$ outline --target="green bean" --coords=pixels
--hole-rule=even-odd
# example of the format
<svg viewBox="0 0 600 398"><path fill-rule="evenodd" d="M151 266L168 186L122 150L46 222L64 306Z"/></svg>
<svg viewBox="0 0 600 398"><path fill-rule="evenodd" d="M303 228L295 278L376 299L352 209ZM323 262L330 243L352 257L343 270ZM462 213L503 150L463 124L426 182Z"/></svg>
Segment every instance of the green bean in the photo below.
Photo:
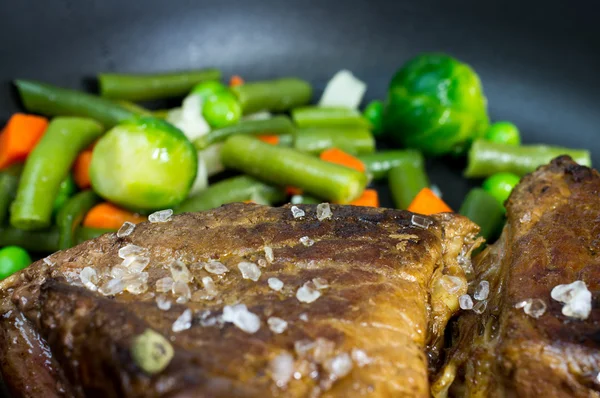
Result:
<svg viewBox="0 0 600 398"><path fill-rule="evenodd" d="M117 230L109 229L90 228L86 227L80 227L76 229L75 239L76 237L76 244L80 244L88 240L94 239L98 237L107 233L113 233Z"/></svg>
<svg viewBox="0 0 600 398"><path fill-rule="evenodd" d="M323 201L317 198L307 195L293 195L290 200L291 205L292 204L319 204L323 202Z"/></svg>
<svg viewBox="0 0 600 398"><path fill-rule="evenodd" d="M189 71L160 74L137 75L133 74L114 74L106 73L98 75L101 96L113 99L122 99L132 101L144 101L185 95L198 83L209 80L221 80L221 72L216 69L202 69Z"/></svg>
<svg viewBox="0 0 600 398"><path fill-rule="evenodd" d="M87 212L101 199L91 190L83 191L70 198L58 213L56 221L58 227L60 231L59 242L59 249L62 250L73 246L75 241L75 232L83 220Z"/></svg>
<svg viewBox="0 0 600 398"><path fill-rule="evenodd" d="M366 154L374 152L375 148L375 141L371 133L367 129L355 128L325 127L308 127L295 130L294 148L300 151L316 155L328 149L335 147L354 155Z"/></svg>
<svg viewBox="0 0 600 398"><path fill-rule="evenodd" d="M136 117L136 113L126 109L113 101L90 94L74 90L60 88L49 84L28 80L16 80L15 82L24 106L28 111L43 114L49 116L75 116L88 117L100 121L107 129L124 120L132 119Z"/></svg>
<svg viewBox="0 0 600 398"><path fill-rule="evenodd" d="M155 112L149 110L135 103L125 100L117 100L116 103L127 110L135 114L142 116L155 116Z"/></svg>
<svg viewBox="0 0 600 398"><path fill-rule="evenodd" d="M53 208L54 213L57 213L65 204L77 191L77 186L73 177L71 173L68 173L65 179L60 183L57 194L54 201Z"/></svg>
<svg viewBox="0 0 600 398"><path fill-rule="evenodd" d="M323 161L313 156L288 148L269 145L251 137L238 135L230 137L223 146L221 153L222 161L225 166L244 172L261 180L280 186L293 186L301 189L305 192L329 200L347 204L361 195L367 183L367 178L365 174L343 166Z"/></svg>
<svg viewBox="0 0 600 398"><path fill-rule="evenodd" d="M0 175L0 226L4 223L7 218L9 211L10 205L15 198L19 181L19 177L11 174L7 172L1 172Z"/></svg>
<svg viewBox="0 0 600 398"><path fill-rule="evenodd" d="M252 120L242 121L238 124L214 130L203 136L195 140L194 145L198 150L202 150L215 143L224 141L229 137L233 135L259 135L266 134L273 135L292 134L294 131L294 126L290 119L286 116L281 115L273 117L269 119L261 120Z"/></svg>
<svg viewBox="0 0 600 398"><path fill-rule="evenodd" d="M296 78L284 78L275 80L245 83L241 85L230 88L237 96L242 106L244 114L249 114L266 110L276 112L282 112L309 103L312 96L312 88L309 82Z"/></svg>
<svg viewBox="0 0 600 398"><path fill-rule="evenodd" d="M489 240L497 237L504 222L504 206L495 198L483 189L479 188L472 188L465 198L460 208L459 213L467 217L480 226L480 235Z"/></svg>
<svg viewBox="0 0 600 398"><path fill-rule="evenodd" d="M365 166L367 171L372 177L375 180L380 180L386 178L390 170L394 167L401 166L407 163L411 164L415 167L420 168L424 168L424 160L422 155L419 151L407 149L408 150L394 150L380 151L370 154L366 154L358 156Z"/></svg>
<svg viewBox="0 0 600 398"><path fill-rule="evenodd" d="M399 209L407 209L410 204L417 194L424 188L429 186L429 181L422 163L407 162L401 165L393 167L389 170L388 181L390 190L395 207Z"/></svg>
<svg viewBox="0 0 600 398"><path fill-rule="evenodd" d="M589 150L572 149L542 145L515 146L506 144L489 142L484 140L478 140L474 142L468 154L468 165L464 175L469 178L486 177L501 172L509 172L521 176L534 171L538 167L550 162L553 159L561 155L568 155L572 157L574 161L582 165L591 166L591 159Z"/></svg>
<svg viewBox="0 0 600 398"><path fill-rule="evenodd" d="M341 107L329 107L308 106L304 107L296 108L291 111L293 120L298 127L356 127L360 128L371 129L371 124L357 110Z"/></svg>
<svg viewBox="0 0 600 398"><path fill-rule="evenodd" d="M60 184L67 175L78 153L88 146L102 134L102 125L90 119L69 117L59 117L52 120L43 136L31 153L26 161L17 192L16 198L12 205L11 212L11 226L25 230L40 229L48 227L51 221L54 200L57 195Z"/></svg>
<svg viewBox="0 0 600 398"><path fill-rule="evenodd" d="M58 245L59 233L58 228L53 227L49 229L36 231L27 231L10 227L0 227L0 247L13 245L21 247L31 252L42 253L48 253L58 251Z"/></svg>
<svg viewBox="0 0 600 398"><path fill-rule="evenodd" d="M251 177L242 175L220 181L212 185L195 195L185 200L176 210L177 213L192 212L199 212L215 208L227 203L240 202L251 200L265 204L273 204L284 200L285 196L282 189L270 186Z"/></svg>

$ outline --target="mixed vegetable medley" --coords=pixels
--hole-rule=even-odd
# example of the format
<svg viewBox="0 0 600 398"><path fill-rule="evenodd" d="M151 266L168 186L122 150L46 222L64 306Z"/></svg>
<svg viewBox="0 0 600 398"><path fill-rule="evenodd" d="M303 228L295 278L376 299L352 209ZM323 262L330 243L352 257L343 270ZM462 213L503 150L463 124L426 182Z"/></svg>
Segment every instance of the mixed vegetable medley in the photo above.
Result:
<svg viewBox="0 0 600 398"><path fill-rule="evenodd" d="M0 280L29 265L35 257L70 247L88 239L147 220L170 216L171 212L155 212L171 208L175 213L202 211L228 203L246 201L269 205L330 202L363 206L379 206L378 192L368 186L373 182L387 179L395 207L427 215L452 210L429 183L423 156L467 156L466 178L485 178L481 188L471 189L458 211L480 224L483 237L494 239L504 224L504 202L521 177L560 154L568 154L581 164L591 165L589 151L536 145L522 146L518 129L511 122L490 123L483 89L478 75L468 65L444 54L424 54L409 61L393 76L386 99L373 101L359 111L367 86L348 71L339 71L329 82L317 104L310 105L314 90L309 82L293 77L250 83L235 75L224 85L220 71L212 69L157 75L99 74L99 96L29 80L15 80L26 113L13 114L0 136ZM184 97L180 107L166 110L148 110L136 103L170 97ZM394 149L376 151L375 139L391 142Z"/></svg>

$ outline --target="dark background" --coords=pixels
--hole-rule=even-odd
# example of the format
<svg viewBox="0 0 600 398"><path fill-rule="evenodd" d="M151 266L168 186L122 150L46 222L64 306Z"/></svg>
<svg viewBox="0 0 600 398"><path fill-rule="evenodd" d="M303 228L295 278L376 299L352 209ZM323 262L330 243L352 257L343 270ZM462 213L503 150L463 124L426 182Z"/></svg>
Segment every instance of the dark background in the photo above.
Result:
<svg viewBox="0 0 600 398"><path fill-rule="evenodd" d="M318 96L328 78L341 68L347 68L369 83L367 99L384 97L388 81L396 69L412 56L425 51L445 51L471 64L481 76L488 99L492 120L511 120L521 128L525 143L540 142L592 149L594 164L600 164L598 96L600 92L600 28L597 1L451 1L447 0L369 1L281 0L277 1L91 0L1 0L0 5L0 109L0 122L18 109L9 81L15 77L33 78L69 87L84 87L83 81L101 71L149 72L213 66L223 69L224 75L239 74L248 80L288 75L304 77L316 84ZM459 206L468 183L459 177L462 164L430 160L429 169L432 181L441 187L445 197L455 209Z"/></svg>

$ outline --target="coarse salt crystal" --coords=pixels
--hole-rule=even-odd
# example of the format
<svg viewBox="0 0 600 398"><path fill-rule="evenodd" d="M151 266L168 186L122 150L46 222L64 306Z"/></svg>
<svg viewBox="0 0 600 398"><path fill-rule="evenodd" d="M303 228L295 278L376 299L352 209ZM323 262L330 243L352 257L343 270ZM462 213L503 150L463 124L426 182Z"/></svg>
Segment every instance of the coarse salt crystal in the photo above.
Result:
<svg viewBox="0 0 600 398"><path fill-rule="evenodd" d="M156 299L157 307L161 310L166 311L170 309L172 304L170 300L167 299L165 295L162 294L156 297Z"/></svg>
<svg viewBox="0 0 600 398"><path fill-rule="evenodd" d="M115 278L108 281L101 287L100 286L99 292L104 295L106 296L111 295L115 295L122 292L124 290L125 286L122 280L123 279L119 279Z"/></svg>
<svg viewBox="0 0 600 398"><path fill-rule="evenodd" d="M477 314L482 314L485 310L487 306L487 301L479 301L473 306L472 310Z"/></svg>
<svg viewBox="0 0 600 398"><path fill-rule="evenodd" d="M97 290L98 277L97 276L96 270L90 267L84 267L80 272L80 279L84 286L90 290L95 291Z"/></svg>
<svg viewBox="0 0 600 398"><path fill-rule="evenodd" d="M428 229L433 223L434 222L430 219L421 215L413 214L411 217L411 224L418 227L425 229Z"/></svg>
<svg viewBox="0 0 600 398"><path fill-rule="evenodd" d="M261 259L256 260L259 267L264 268L266 267L268 263L267 264L267 260L261 258Z"/></svg>
<svg viewBox="0 0 600 398"><path fill-rule="evenodd" d="M562 309L562 314L568 317L582 320L587 319L591 311L592 305L592 296L584 281L576 281L570 284L556 285L551 292L551 297L555 300L565 304Z"/></svg>
<svg viewBox="0 0 600 398"><path fill-rule="evenodd" d="M294 371L294 360L293 356L287 353L283 353L278 355L270 361L271 376L277 387L282 388L286 386L291 379Z"/></svg>
<svg viewBox="0 0 600 398"><path fill-rule="evenodd" d="M332 356L335 349L335 343L332 341L325 338L319 337L315 341L313 352L313 358L316 363L323 363Z"/></svg>
<svg viewBox="0 0 600 398"><path fill-rule="evenodd" d="M299 340L294 342L294 348L297 355L301 357L305 355L316 346L315 342L312 341L307 339L302 339L304 340Z"/></svg>
<svg viewBox="0 0 600 398"><path fill-rule="evenodd" d="M137 274L130 274L125 276L122 280L124 284L124 289L133 294L138 295L146 292L148 288L147 283L149 274L145 272L142 272Z"/></svg>
<svg viewBox="0 0 600 398"><path fill-rule="evenodd" d="M473 295L473 299L481 301L487 299L487 298L489 294L489 282L485 280L482 280L478 285Z"/></svg>
<svg viewBox="0 0 600 398"><path fill-rule="evenodd" d="M314 241L307 236L304 236L300 238L300 242L305 246L309 247L313 245L314 243Z"/></svg>
<svg viewBox="0 0 600 398"><path fill-rule="evenodd" d="M467 253L462 253L457 256L457 261L459 265L463 270L467 276L472 275L474 271L471 259L469 256L465 255Z"/></svg>
<svg viewBox="0 0 600 398"><path fill-rule="evenodd" d="M175 282L188 283L192 280L191 274L186 265L182 261L176 260L170 263L169 267L172 277Z"/></svg>
<svg viewBox="0 0 600 398"><path fill-rule="evenodd" d="M271 289L277 291L281 291L282 287L283 289L284 283L279 279L274 277L270 277L269 279L268 277L268 284Z"/></svg>
<svg viewBox="0 0 600 398"><path fill-rule="evenodd" d="M189 286L187 283L179 282L175 282L172 286L172 293L177 299L176 298L177 303L182 304L186 303L191 297L191 291Z"/></svg>
<svg viewBox="0 0 600 398"><path fill-rule="evenodd" d="M213 300L218 294L215 284L213 280L210 276L206 276L201 279L204 289L198 290L192 295L191 300L194 302L199 302L207 300Z"/></svg>
<svg viewBox="0 0 600 398"><path fill-rule="evenodd" d="M274 260L274 253L272 248L268 246L265 246L264 248L265 258L267 262L272 263Z"/></svg>
<svg viewBox="0 0 600 398"><path fill-rule="evenodd" d="M327 280L323 278L317 277L318 278L313 278L312 282L313 282L316 288L320 290L325 289L329 287L329 284Z"/></svg>
<svg viewBox="0 0 600 398"><path fill-rule="evenodd" d="M49 266L54 266L55 264L56 263L52 261L49 257L45 257L43 260L44 263Z"/></svg>
<svg viewBox="0 0 600 398"><path fill-rule="evenodd" d="M299 319L305 322L308 322L308 315L306 313L302 313L299 315Z"/></svg>
<svg viewBox="0 0 600 398"><path fill-rule="evenodd" d="M121 265L116 265L111 268L110 273L113 278L115 278L119 279L123 278L129 274L129 269Z"/></svg>
<svg viewBox="0 0 600 398"><path fill-rule="evenodd" d="M218 261L210 261L204 267L207 272L217 275L222 275L228 272L229 270L225 265Z"/></svg>
<svg viewBox="0 0 600 398"><path fill-rule="evenodd" d="M522 223L525 223L531 221L531 213L527 212L518 220Z"/></svg>
<svg viewBox="0 0 600 398"><path fill-rule="evenodd" d="M314 287L314 283L310 282L306 282L304 285L297 290L296 297L300 302L311 303L317 300L321 295L320 291Z"/></svg>
<svg viewBox="0 0 600 398"><path fill-rule="evenodd" d="M166 222L170 221L173 214L173 210L171 209L164 209L166 210L161 210L153 213L148 216L148 221L152 223Z"/></svg>
<svg viewBox="0 0 600 398"><path fill-rule="evenodd" d="M150 261L149 257L143 256L130 256L123 261L123 265L127 267L130 273L139 273L145 270L148 265Z"/></svg>
<svg viewBox="0 0 600 398"><path fill-rule="evenodd" d="M372 359L367 355L365 351L360 349L354 348L351 352L351 356L354 362L360 367L362 367L372 362Z"/></svg>
<svg viewBox="0 0 600 398"><path fill-rule="evenodd" d="M226 305L223 310L223 321L232 323L243 331L247 333L253 333L257 332L260 328L260 318L255 314L249 311L248 310L245 304L238 304L233 306Z"/></svg>
<svg viewBox="0 0 600 398"><path fill-rule="evenodd" d="M457 294L460 290L465 284L465 282L462 278L450 275L443 275L439 280L439 282L444 289L451 294Z"/></svg>
<svg viewBox="0 0 600 398"><path fill-rule="evenodd" d="M172 331L176 333L186 330L191 328L192 322L192 312L190 309L186 309L176 320L173 324L172 327Z"/></svg>
<svg viewBox="0 0 600 398"><path fill-rule="evenodd" d="M341 353L336 356L325 363L325 368L333 375L337 378L341 378L347 375L351 372L353 365L352 359L348 353Z"/></svg>
<svg viewBox="0 0 600 398"><path fill-rule="evenodd" d="M287 329L288 325L288 323L284 320L280 318L276 317L271 317L269 318L268 318L267 322L271 331L277 334L281 334L282 333Z"/></svg>
<svg viewBox="0 0 600 398"><path fill-rule="evenodd" d="M218 292L216 288L215 284L213 280L210 276L202 277L202 281L204 289L209 293L214 296L216 296Z"/></svg>
<svg viewBox="0 0 600 398"><path fill-rule="evenodd" d="M261 271L255 263L249 262L241 262L237 265L242 275L243 279L249 279L255 282L259 279L261 275Z"/></svg>
<svg viewBox="0 0 600 398"><path fill-rule="evenodd" d="M139 246L131 244L127 244L127 245L119 249L118 254L119 258L125 259L129 256L135 256L144 254L147 250Z"/></svg>
<svg viewBox="0 0 600 398"><path fill-rule="evenodd" d="M473 307L473 301L471 297L467 294L466 294L459 296L459 305L461 309L466 310L471 310Z"/></svg>
<svg viewBox="0 0 600 398"><path fill-rule="evenodd" d="M294 218L300 218L305 216L305 211L296 206L291 206L291 211Z"/></svg>
<svg viewBox="0 0 600 398"><path fill-rule="evenodd" d="M523 308L525 314L537 319L543 315L546 311L547 307L546 303L542 300L538 298L533 299L527 299L520 302L515 305L515 308L520 309L518 308Z"/></svg>
<svg viewBox="0 0 600 398"><path fill-rule="evenodd" d="M330 207L329 203L322 203L317 205L316 212L317 218L320 222L326 219L331 219L333 214Z"/></svg>
<svg viewBox="0 0 600 398"><path fill-rule="evenodd" d="M170 291L171 291L174 282L172 278L170 277L165 277L157 280L155 285L156 291L160 293L164 293Z"/></svg>
<svg viewBox="0 0 600 398"><path fill-rule="evenodd" d="M122 225L117 232L117 237L120 238L129 236L134 230L136 225L128 221L125 221Z"/></svg>

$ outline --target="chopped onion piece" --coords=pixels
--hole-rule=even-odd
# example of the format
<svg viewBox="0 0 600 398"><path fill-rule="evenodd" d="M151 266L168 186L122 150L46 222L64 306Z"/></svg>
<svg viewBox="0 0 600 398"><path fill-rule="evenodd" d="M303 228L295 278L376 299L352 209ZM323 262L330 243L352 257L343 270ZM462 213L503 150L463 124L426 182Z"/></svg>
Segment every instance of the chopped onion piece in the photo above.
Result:
<svg viewBox="0 0 600 398"><path fill-rule="evenodd" d="M334 107L338 106L345 107L352 109L358 109L367 88L367 84L356 78L349 70L339 70L327 84L319 102L319 106L328 107Z"/></svg>

